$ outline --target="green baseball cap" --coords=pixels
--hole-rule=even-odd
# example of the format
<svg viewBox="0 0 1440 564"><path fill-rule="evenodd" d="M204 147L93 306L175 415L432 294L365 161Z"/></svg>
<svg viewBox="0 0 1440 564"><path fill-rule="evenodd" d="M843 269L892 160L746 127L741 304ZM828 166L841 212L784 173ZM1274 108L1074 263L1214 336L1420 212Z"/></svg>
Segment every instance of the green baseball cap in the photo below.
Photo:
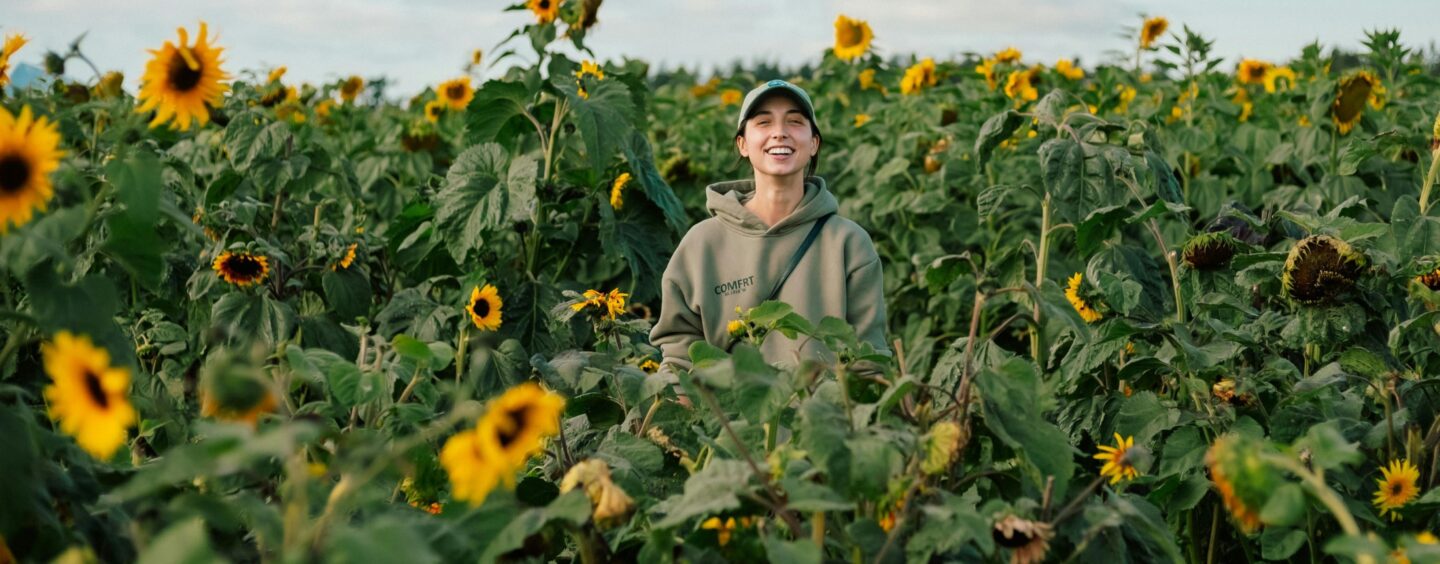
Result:
<svg viewBox="0 0 1440 564"><path fill-rule="evenodd" d="M785 80L773 79L751 90L745 97L742 103L737 121L737 135L743 130L744 124L763 98L773 94L780 94L789 96L799 105L813 126L818 130L813 104L808 94L805 90Z"/></svg>

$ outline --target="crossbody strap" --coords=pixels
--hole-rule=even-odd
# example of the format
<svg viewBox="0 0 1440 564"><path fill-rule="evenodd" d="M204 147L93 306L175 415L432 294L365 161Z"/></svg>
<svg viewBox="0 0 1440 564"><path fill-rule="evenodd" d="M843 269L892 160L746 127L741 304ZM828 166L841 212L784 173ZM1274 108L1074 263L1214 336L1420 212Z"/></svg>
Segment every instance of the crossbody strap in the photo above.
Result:
<svg viewBox="0 0 1440 564"><path fill-rule="evenodd" d="M803 241L791 258L785 269L764 301L774 300L778 295L785 282L798 265L816 238L826 222L835 212L831 212L819 217L814 223ZM732 336L725 349L728 353L739 340Z"/></svg>

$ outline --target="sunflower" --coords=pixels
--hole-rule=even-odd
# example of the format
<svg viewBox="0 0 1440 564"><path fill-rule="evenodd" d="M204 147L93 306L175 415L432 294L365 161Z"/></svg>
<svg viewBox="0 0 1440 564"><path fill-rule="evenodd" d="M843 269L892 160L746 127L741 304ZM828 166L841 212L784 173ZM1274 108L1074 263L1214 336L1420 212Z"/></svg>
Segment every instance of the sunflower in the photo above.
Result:
<svg viewBox="0 0 1440 564"><path fill-rule="evenodd" d="M1040 67L1035 67L1030 69L1013 71L1008 75L1004 89L1004 93L1008 97L1016 100L1018 104L1027 101L1032 101L1038 99L1038 92L1034 84L1038 79Z"/></svg>
<svg viewBox="0 0 1440 564"><path fill-rule="evenodd" d="M326 98L328 99L321 100L314 108L315 115L320 119L322 123L328 119L333 108L334 104L334 100Z"/></svg>
<svg viewBox="0 0 1440 564"><path fill-rule="evenodd" d="M562 0L528 0L525 6L535 14L538 24L547 24L553 22L557 17Z"/></svg>
<svg viewBox="0 0 1440 564"><path fill-rule="evenodd" d="M619 486L612 481L610 469L607 463L602 460L592 458L577 463L565 474L559 487L561 494L580 487L590 500L593 508L592 516L596 524L602 528L616 524L629 515L634 508L633 499Z"/></svg>
<svg viewBox="0 0 1440 564"><path fill-rule="evenodd" d="M1231 403L1235 396L1235 389L1236 385L1233 379L1228 378L1224 378L1212 385L1212 394L1218 399L1227 403Z"/></svg>
<svg viewBox="0 0 1440 564"><path fill-rule="evenodd" d="M1225 267L1235 255L1239 244L1232 236L1224 232L1211 232L1195 236L1186 243L1182 252L1182 260L1191 268L1199 270L1212 270Z"/></svg>
<svg viewBox="0 0 1440 564"><path fill-rule="evenodd" d="M495 286L487 284L483 288L478 286L473 288L466 309L472 321L477 328L487 331L496 331L500 327L503 303Z"/></svg>
<svg viewBox="0 0 1440 564"><path fill-rule="evenodd" d="M1286 296L1298 303L1309 305L1318 305L1331 302L1355 284L1367 262L1365 255L1341 240L1325 235L1314 235L1297 242L1287 256L1282 275L1282 285Z"/></svg>
<svg viewBox="0 0 1440 564"><path fill-rule="evenodd" d="M1274 93L1289 90L1294 86L1297 80L1296 73L1287 66L1277 66L1271 68L1267 71L1263 80L1265 89L1267 93Z"/></svg>
<svg viewBox="0 0 1440 564"><path fill-rule="evenodd" d="M654 374L659 370L660 366L658 362L652 359L646 359L640 363L639 369L648 374Z"/></svg>
<svg viewBox="0 0 1440 564"><path fill-rule="evenodd" d="M151 128L173 121L172 126L184 131L194 122L202 126L210 121L208 106L219 106L229 86L221 82L231 77L220 68L222 48L209 44L207 23L201 21L195 45L190 45L188 32L182 27L177 29L179 37L178 45L167 41L159 50L150 50L154 57L147 63L138 98L140 104L135 110L140 113L155 111L156 115L150 123Z"/></svg>
<svg viewBox="0 0 1440 564"><path fill-rule="evenodd" d="M901 94L911 95L920 93L922 88L936 85L935 64L932 58L927 57L907 68L901 82Z"/></svg>
<svg viewBox="0 0 1440 564"><path fill-rule="evenodd" d="M1262 441L1232 433L1218 438L1206 452L1205 461L1210 473L1210 477L1221 495L1223 504L1234 519L1239 529L1247 535L1261 528L1260 510L1268 500L1269 496L1281 485L1282 479L1261 457Z"/></svg>
<svg viewBox="0 0 1440 564"><path fill-rule="evenodd" d="M622 209L623 205L622 191L628 184L632 178L630 173L624 172L619 175L613 182L610 194L610 203L613 209L618 210Z"/></svg>
<svg viewBox="0 0 1440 564"><path fill-rule="evenodd" d="M1008 515L996 522L992 529L992 538L996 544L1012 551L1011 564L1034 564L1044 561L1049 549L1048 541L1054 536L1051 525L1043 522L1027 520L1014 515Z"/></svg>
<svg viewBox="0 0 1440 564"><path fill-rule="evenodd" d="M560 420L565 404L564 399L532 382L527 382L511 388L499 397L490 401L485 415L479 422L476 430L481 451L485 453L487 459L497 461L501 468L511 469L502 476L508 483L513 481L513 470L520 468L533 456L542 450L543 441L559 433Z"/></svg>
<svg viewBox="0 0 1440 564"><path fill-rule="evenodd" d="M349 269L356 257L358 243L351 243L346 249L339 261L331 265L331 270L334 271Z"/></svg>
<svg viewBox="0 0 1440 564"><path fill-rule="evenodd" d="M1332 120L1342 135L1346 134L1358 124L1363 114L1365 105L1371 97L1373 91L1379 84L1378 78L1369 72L1362 70L1342 79L1339 84L1335 100L1332 104L1330 113Z"/></svg>
<svg viewBox="0 0 1440 564"><path fill-rule="evenodd" d="M1168 28L1168 21L1166 18L1157 16L1145 20L1142 27L1140 37L1140 47L1143 49L1150 49L1155 41L1159 39Z"/></svg>
<svg viewBox="0 0 1440 564"><path fill-rule="evenodd" d="M1118 102L1115 109L1116 113L1127 113L1129 105L1137 95L1137 90L1132 86L1123 84L1119 84L1115 86L1118 94Z"/></svg>
<svg viewBox="0 0 1440 564"><path fill-rule="evenodd" d="M1057 73L1070 80L1078 80L1083 79L1085 75L1084 71L1081 67L1077 66L1069 59L1059 59L1055 65L1055 69Z"/></svg>
<svg viewBox="0 0 1440 564"><path fill-rule="evenodd" d="M1022 52L1012 47L1007 47L1007 48L995 54L993 58L996 62L1003 63L1018 63L1022 57Z"/></svg>
<svg viewBox="0 0 1440 564"><path fill-rule="evenodd" d="M722 106L726 106L737 105L741 103L743 95L738 89L724 89L720 94L720 101Z"/></svg>
<svg viewBox="0 0 1440 564"><path fill-rule="evenodd" d="M1424 286L1432 291L1440 291L1440 268L1423 273L1415 277L1413 281Z"/></svg>
<svg viewBox="0 0 1440 564"><path fill-rule="evenodd" d="M980 64L975 67L976 73L982 75L985 79L991 91L995 90L998 86L998 82L997 75L995 71L995 66L999 63L994 59L986 59Z"/></svg>
<svg viewBox="0 0 1440 564"><path fill-rule="evenodd" d="M23 34L13 33L7 36L0 50L0 88L9 84L10 80L8 72L9 68L10 60L14 53L27 44L29 40Z"/></svg>
<svg viewBox="0 0 1440 564"><path fill-rule="evenodd" d="M733 517L729 517L723 520L718 517L711 517L701 523L700 528L706 530L713 530L716 532L718 545L722 547L729 543L733 535L734 530L738 528L751 526L753 522L753 518L749 517L742 517L738 521Z"/></svg>
<svg viewBox="0 0 1440 564"><path fill-rule="evenodd" d="M480 66L483 59L483 50L477 48L472 51L470 65L476 67Z"/></svg>
<svg viewBox="0 0 1440 564"><path fill-rule="evenodd" d="M128 429L136 424L137 414L129 399L131 376L129 369L112 365L108 351L93 344L89 337L61 331L41 347L44 368L52 382L44 391L50 418L58 422L63 432L74 437L81 448L100 460L108 460L127 439Z"/></svg>
<svg viewBox="0 0 1440 564"><path fill-rule="evenodd" d="M1242 84L1262 84L1267 73L1273 65L1267 62L1248 58L1241 60L1237 67L1237 79Z"/></svg>
<svg viewBox="0 0 1440 564"><path fill-rule="evenodd" d="M572 309L577 312L581 311L587 307L594 307L598 309L606 309L606 294L597 290L591 289L587 289L582 296L582 300L571 305Z"/></svg>
<svg viewBox="0 0 1440 564"><path fill-rule="evenodd" d="M437 99L438 100L432 100L426 103L424 110L426 120L432 123L437 123L448 105L445 102Z"/></svg>
<svg viewBox="0 0 1440 564"><path fill-rule="evenodd" d="M452 487L452 496L457 500L468 502L472 507L480 505L499 482L501 470L501 462L488 456L480 446L478 430L468 429L450 437L442 447L439 457L439 462L446 472Z"/></svg>
<svg viewBox="0 0 1440 564"><path fill-rule="evenodd" d="M695 85L690 88L690 94L697 99L706 97L716 93L721 80L717 77L711 77L707 82Z"/></svg>
<svg viewBox="0 0 1440 564"><path fill-rule="evenodd" d="M12 225L17 227L28 223L36 211L43 211L53 196L50 174L57 169L63 152L59 149L60 137L55 124L44 117L34 117L29 106L22 106L18 117L0 106L0 234L4 234Z"/></svg>
<svg viewBox="0 0 1440 564"><path fill-rule="evenodd" d="M872 119L870 115L863 113L859 113L854 116L854 127L858 128L869 122Z"/></svg>
<svg viewBox="0 0 1440 564"><path fill-rule="evenodd" d="M932 476L944 472L950 468L961 446L963 433L962 427L954 421L947 420L936 423L932 426L926 440L926 455L920 467L924 473Z"/></svg>
<svg viewBox="0 0 1440 564"><path fill-rule="evenodd" d="M269 83L278 83L288 70L286 66L279 66L272 70L268 75L266 82Z"/></svg>
<svg viewBox="0 0 1440 564"><path fill-rule="evenodd" d="M867 22L850 18L840 13L834 22L835 34L834 52L836 57L842 60L851 61L866 53L873 38L873 33Z"/></svg>
<svg viewBox="0 0 1440 564"><path fill-rule="evenodd" d="M119 98L123 93L123 88L124 74L118 71L109 71L104 74L94 88L94 96L102 98Z"/></svg>
<svg viewBox="0 0 1440 564"><path fill-rule="evenodd" d="M437 89L440 94L440 99L444 101L450 110L464 110L474 96L474 91L471 85L469 77L460 77L441 83Z"/></svg>
<svg viewBox="0 0 1440 564"><path fill-rule="evenodd" d="M876 69L871 68L863 70L859 73L857 78L861 90L878 89L878 86L875 80Z"/></svg>
<svg viewBox="0 0 1440 564"><path fill-rule="evenodd" d="M269 270L268 257L264 255L258 255L243 251L239 252L224 251L212 261L212 268L218 276L227 282L241 287L245 287L259 283L265 278Z"/></svg>
<svg viewBox="0 0 1440 564"><path fill-rule="evenodd" d="M365 80L358 76L352 75L341 83L339 91L342 101L346 103L354 103L358 96L365 86Z"/></svg>
<svg viewBox="0 0 1440 564"><path fill-rule="evenodd" d="M604 70L593 60L583 60L580 65L580 69L573 73L577 80L583 79L586 75L593 76L597 81L605 78Z"/></svg>
<svg viewBox="0 0 1440 564"><path fill-rule="evenodd" d="M1086 323L1093 323L1103 318L1102 314L1091 306L1085 299L1080 296L1080 291L1083 278L1082 274L1077 271L1067 282L1067 287L1064 292L1067 300Z"/></svg>
<svg viewBox="0 0 1440 564"><path fill-rule="evenodd" d="M613 320L627 311L626 304L626 300L630 294L619 292L618 288L614 288L606 297L607 318Z"/></svg>
<svg viewBox="0 0 1440 564"><path fill-rule="evenodd" d="M727 333L732 337L738 337L744 334L748 326L746 322L738 318L727 323Z"/></svg>
<svg viewBox="0 0 1440 564"><path fill-rule="evenodd" d="M200 416L223 420L245 422L253 428L256 424L260 415L274 410L277 405L276 396L264 383L254 378L233 375L221 372L204 375L200 394Z"/></svg>
<svg viewBox="0 0 1440 564"><path fill-rule="evenodd" d="M1100 472L1101 476L1109 476L1112 485L1124 480L1132 480L1138 477L1139 473L1128 455L1134 444L1133 437L1122 437L1119 433L1115 433L1116 446L1112 447L1103 445L1098 446L1102 453L1093 455L1093 459L1106 461Z"/></svg>
<svg viewBox="0 0 1440 564"><path fill-rule="evenodd" d="M1414 500L1419 494L1417 483L1419 479L1419 473L1417 467L1407 459L1403 460L1392 460L1388 466L1381 469L1383 478L1377 479L1378 488L1372 500L1382 517L1388 515L1393 522L1402 519L1397 510Z"/></svg>

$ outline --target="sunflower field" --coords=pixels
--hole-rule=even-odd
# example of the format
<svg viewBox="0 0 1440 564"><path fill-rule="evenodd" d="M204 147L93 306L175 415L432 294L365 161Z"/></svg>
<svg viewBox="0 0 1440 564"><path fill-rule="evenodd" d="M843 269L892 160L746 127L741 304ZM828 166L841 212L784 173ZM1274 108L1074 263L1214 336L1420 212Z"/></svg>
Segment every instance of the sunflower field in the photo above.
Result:
<svg viewBox="0 0 1440 564"><path fill-rule="evenodd" d="M326 84L292 83L283 69L232 69L213 31L225 22L189 22L172 37L156 37L138 90L88 62L80 45L42 55L50 75L0 97L0 562L1014 562L1440 562L1440 218L1431 216L1440 152L1440 64L1390 31L1368 31L1363 53L1307 47L1289 61L1220 60L1202 33L1158 16L1135 21L1125 59L1098 65L1028 59L1016 46L949 60L881 57L871 43L886 32L840 14L832 47L801 68L739 67L713 75L655 70L642 60L571 60L603 37L599 0L530 0L508 8L534 17L490 50L456 54L464 70L406 99L363 73ZM647 337L659 308L659 279L678 240L705 215L705 185L751 174L735 157L732 124L744 91L782 77L810 91L824 137L818 171L881 253L893 356L877 354L841 319L807 320L777 301L736 313L742 343L729 353L701 342L690 349L694 370L667 371ZM781 369L766 363L757 346L773 333L822 341L839 360ZM0 51L0 87L20 59L41 60L22 31L8 33Z"/></svg>

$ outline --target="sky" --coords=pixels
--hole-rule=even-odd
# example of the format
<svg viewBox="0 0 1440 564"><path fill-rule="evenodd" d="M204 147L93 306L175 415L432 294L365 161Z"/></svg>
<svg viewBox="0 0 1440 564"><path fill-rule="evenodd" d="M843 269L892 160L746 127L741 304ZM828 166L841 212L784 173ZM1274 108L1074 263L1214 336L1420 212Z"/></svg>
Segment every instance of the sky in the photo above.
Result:
<svg viewBox="0 0 1440 564"><path fill-rule="evenodd" d="M1398 28L1406 45L1433 50L1440 36L1440 2L1419 0L1161 0L789 0L606 0L586 42L601 60L636 57L667 68L681 65L705 71L739 60L796 64L817 60L833 40L836 14L868 21L875 34L874 48L884 56L915 54L943 58L1017 47L1027 60L1050 64L1060 57L1078 57L1087 67L1133 49L1133 32L1143 14L1166 16L1176 32L1182 23L1215 41L1215 53L1233 62L1240 56L1280 61L1296 56L1308 42L1359 50L1366 29ZM470 52L477 47L490 54L496 44L531 18L528 12L504 12L506 0L0 0L0 33L23 32L33 40L16 58L38 66L46 49L64 51L73 38L88 32L81 48L100 69L125 72L127 88L135 88L150 50L175 39L178 25L194 31L199 20L207 21L225 49L225 70L264 72L280 64L288 67L287 81L324 82L351 74L392 79L391 96L407 95L461 74ZM83 80L91 77L88 69L72 61L68 75ZM498 76L504 69L490 68L484 74ZM515 41L522 54L529 45Z"/></svg>

